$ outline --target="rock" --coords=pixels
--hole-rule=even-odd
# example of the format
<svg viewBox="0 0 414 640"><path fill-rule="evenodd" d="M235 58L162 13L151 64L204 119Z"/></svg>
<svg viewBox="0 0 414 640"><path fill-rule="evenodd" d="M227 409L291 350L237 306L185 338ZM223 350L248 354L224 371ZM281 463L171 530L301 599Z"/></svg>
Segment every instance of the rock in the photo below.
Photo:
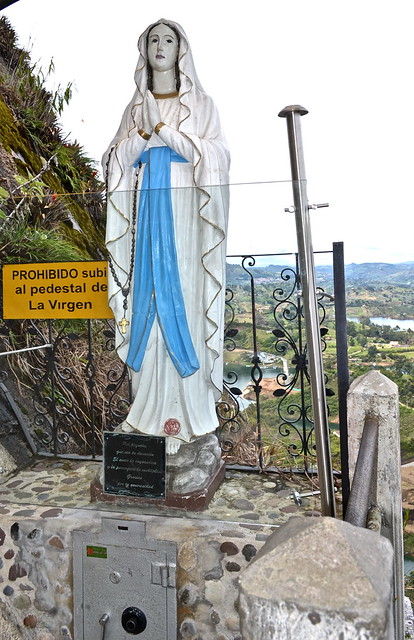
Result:
<svg viewBox="0 0 414 640"><path fill-rule="evenodd" d="M213 610L211 613L211 621L213 625L215 625L219 624L221 620L220 616L217 611Z"/></svg>
<svg viewBox="0 0 414 640"><path fill-rule="evenodd" d="M285 489L278 491L276 495L280 498L289 497L292 495L292 490L290 489Z"/></svg>
<svg viewBox="0 0 414 640"><path fill-rule="evenodd" d="M226 506L228 505L228 501L224 498L220 497L215 499L214 500L214 506L220 507L221 506Z"/></svg>
<svg viewBox="0 0 414 640"><path fill-rule="evenodd" d="M207 572L206 570L205 577L204 575L206 581L212 581L219 580L223 575L223 570L222 568L219 564L218 566L210 568Z"/></svg>
<svg viewBox="0 0 414 640"><path fill-rule="evenodd" d="M222 558L224 557L217 542L215 542L207 545L199 546L198 550L199 552L199 565L204 568L205 576L205 580L219 580L223 575L223 569L221 563Z"/></svg>
<svg viewBox="0 0 414 640"><path fill-rule="evenodd" d="M178 599L179 603L190 606L194 605L200 597L200 593L198 588L192 582L188 582L178 591Z"/></svg>
<svg viewBox="0 0 414 640"><path fill-rule="evenodd" d="M26 571L19 563L16 563L10 567L8 576L10 581L14 581L18 578L22 577L27 576L27 572Z"/></svg>
<svg viewBox="0 0 414 640"><path fill-rule="evenodd" d="M27 615L23 620L23 624L27 627L31 628L35 628L37 624L37 617L34 615Z"/></svg>
<svg viewBox="0 0 414 640"><path fill-rule="evenodd" d="M273 497L266 501L267 508L268 507L278 507L281 505L281 501L280 498L276 497Z"/></svg>
<svg viewBox="0 0 414 640"><path fill-rule="evenodd" d="M242 538L246 537L244 532L237 529L233 529L231 530L224 530L222 531L222 535L223 537L234 538Z"/></svg>
<svg viewBox="0 0 414 640"><path fill-rule="evenodd" d="M268 534L258 533L255 537L256 541L266 541L268 538L270 534Z"/></svg>
<svg viewBox="0 0 414 640"><path fill-rule="evenodd" d="M64 545L63 542L59 536L56 535L54 536L48 540L49 545L53 546L59 549L64 549Z"/></svg>
<svg viewBox="0 0 414 640"><path fill-rule="evenodd" d="M210 478L215 475L221 464L221 452L217 437L213 434L208 434L205 436L200 437L189 443L183 443L176 454L167 455L167 468L169 479L169 488L173 493L184 494L191 493L201 490L207 485Z"/></svg>
<svg viewBox="0 0 414 640"><path fill-rule="evenodd" d="M191 468L178 473L172 482L172 489L173 493L184 494L200 490L208 483L209 475L204 471L197 468Z"/></svg>
<svg viewBox="0 0 414 640"><path fill-rule="evenodd" d="M240 489L235 487L229 486L225 486L223 489L223 494L229 499L237 497L240 493Z"/></svg>
<svg viewBox="0 0 414 640"><path fill-rule="evenodd" d="M237 617L235 616L230 616L226 619L225 623L227 628L231 631L238 631L239 629L239 621Z"/></svg>
<svg viewBox="0 0 414 640"><path fill-rule="evenodd" d="M233 506L235 508L241 510L254 510L255 506L251 501L241 498L239 498L234 501Z"/></svg>
<svg viewBox="0 0 414 640"><path fill-rule="evenodd" d="M220 605L224 602L226 594L225 587L221 581L207 581L205 587L205 597L207 601L211 603L216 605Z"/></svg>
<svg viewBox="0 0 414 640"><path fill-rule="evenodd" d="M242 550L242 554L248 562L256 555L257 551L256 547L250 544L246 544L243 548Z"/></svg>
<svg viewBox="0 0 414 640"><path fill-rule="evenodd" d="M209 451L201 451L197 457L196 462L196 466L201 466L199 467L210 469L214 469L217 463L217 459L213 452Z"/></svg>
<svg viewBox="0 0 414 640"><path fill-rule="evenodd" d="M281 518L282 516L283 515L279 512L268 512L268 514L267 514L270 519L277 520Z"/></svg>
<svg viewBox="0 0 414 640"><path fill-rule="evenodd" d="M187 571L192 569L196 567L197 563L197 555L192 542L185 542L181 547L179 551L178 558L178 562L181 568Z"/></svg>
<svg viewBox="0 0 414 640"><path fill-rule="evenodd" d="M52 508L40 514L40 517L43 518L51 518L58 517L61 513L62 515L62 509L60 508Z"/></svg>
<svg viewBox="0 0 414 640"><path fill-rule="evenodd" d="M220 547L220 551L225 554L228 555L235 555L239 552L239 548L233 543L229 541L224 541Z"/></svg>
<svg viewBox="0 0 414 640"><path fill-rule="evenodd" d="M283 507L279 510L284 513L295 513L299 511L298 507L294 505L289 505L291 506Z"/></svg>
<svg viewBox="0 0 414 640"><path fill-rule="evenodd" d="M25 509L17 511L12 515L16 516L23 517L21 516L28 517L29 517L35 514L35 510L31 509Z"/></svg>
<svg viewBox="0 0 414 640"><path fill-rule="evenodd" d="M185 619L181 625L180 630L182 638L187 640L193 638L193 636L195 636L197 632L197 628L193 620L189 619Z"/></svg>
<svg viewBox="0 0 414 640"><path fill-rule="evenodd" d="M247 494L249 498L253 498L263 496L264 494L262 490L258 489L250 489Z"/></svg>
<svg viewBox="0 0 414 640"><path fill-rule="evenodd" d="M13 602L13 606L20 610L26 609L31 606L31 600L28 595L24 594L19 594L14 598Z"/></svg>

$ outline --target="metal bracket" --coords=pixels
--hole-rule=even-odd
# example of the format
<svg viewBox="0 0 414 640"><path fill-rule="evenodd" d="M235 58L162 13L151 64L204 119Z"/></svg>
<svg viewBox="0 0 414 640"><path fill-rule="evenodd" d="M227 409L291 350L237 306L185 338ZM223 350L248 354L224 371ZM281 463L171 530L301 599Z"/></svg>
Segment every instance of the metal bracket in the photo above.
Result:
<svg viewBox="0 0 414 640"><path fill-rule="evenodd" d="M329 207L329 203L320 203L318 204L314 204L308 205L308 209L315 210L319 208L324 208Z"/></svg>
<svg viewBox="0 0 414 640"><path fill-rule="evenodd" d="M311 210L315 210L319 208L324 208L329 207L329 203L321 203L317 204L312 204L308 205L308 209ZM294 206L290 206L283 209L287 213L295 213L296 211L296 207Z"/></svg>
<svg viewBox="0 0 414 640"><path fill-rule="evenodd" d="M322 491L318 490L310 491L302 493L297 492L299 491L294 490L292 493L291 497L297 506L301 506L302 502L302 498L310 497L320 495ZM334 487L334 492L336 492L338 488Z"/></svg>

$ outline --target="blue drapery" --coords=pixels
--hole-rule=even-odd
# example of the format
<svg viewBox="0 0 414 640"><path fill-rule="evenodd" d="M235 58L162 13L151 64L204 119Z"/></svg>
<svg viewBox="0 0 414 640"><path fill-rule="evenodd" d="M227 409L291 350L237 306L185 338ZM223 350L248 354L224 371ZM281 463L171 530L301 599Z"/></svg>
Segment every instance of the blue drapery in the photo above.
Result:
<svg viewBox="0 0 414 640"><path fill-rule="evenodd" d="M134 166L141 162L145 164L139 202L136 247L130 344L126 364L136 371L140 371L151 329L156 315L167 350L174 365L181 377L187 377L199 369L199 362L193 346L186 315L178 268L171 197L171 162L188 162L184 158L168 147L153 147L141 155Z"/></svg>

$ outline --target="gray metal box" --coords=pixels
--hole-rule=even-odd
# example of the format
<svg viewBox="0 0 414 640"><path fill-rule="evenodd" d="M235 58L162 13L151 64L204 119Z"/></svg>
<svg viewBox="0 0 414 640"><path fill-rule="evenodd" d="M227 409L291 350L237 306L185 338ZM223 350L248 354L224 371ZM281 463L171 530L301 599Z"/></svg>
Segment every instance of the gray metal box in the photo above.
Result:
<svg viewBox="0 0 414 640"><path fill-rule="evenodd" d="M101 533L77 531L73 532L74 608L74 620L75 640L127 640L135 636L143 640L176 640L177 615L176 602L176 584L175 575L177 551L175 542L145 540L145 522L120 520L113 518L103 518Z"/></svg>

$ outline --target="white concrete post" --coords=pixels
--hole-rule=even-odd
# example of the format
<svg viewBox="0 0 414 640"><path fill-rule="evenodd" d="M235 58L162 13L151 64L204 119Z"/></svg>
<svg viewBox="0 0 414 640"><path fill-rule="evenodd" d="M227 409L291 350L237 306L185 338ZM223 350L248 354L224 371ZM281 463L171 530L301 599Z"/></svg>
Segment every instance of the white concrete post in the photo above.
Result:
<svg viewBox="0 0 414 640"><path fill-rule="evenodd" d="M273 533L252 562L240 576L239 607L243 640L385 640L389 638L392 589L392 546L387 539L373 532L330 517L318 518L292 517L288 522Z"/></svg>
<svg viewBox="0 0 414 640"><path fill-rule="evenodd" d="M372 370L358 378L351 384L348 394L348 427L349 449L349 465L351 486L363 430L366 417L376 417L378 421L378 451L376 481L371 490L371 499L373 504L379 507L382 514L382 524L381 533L392 542L394 550L394 584L395 624L397 637L404 638L404 578L403 555L402 499L401 490L401 463L398 386L378 371Z"/></svg>

